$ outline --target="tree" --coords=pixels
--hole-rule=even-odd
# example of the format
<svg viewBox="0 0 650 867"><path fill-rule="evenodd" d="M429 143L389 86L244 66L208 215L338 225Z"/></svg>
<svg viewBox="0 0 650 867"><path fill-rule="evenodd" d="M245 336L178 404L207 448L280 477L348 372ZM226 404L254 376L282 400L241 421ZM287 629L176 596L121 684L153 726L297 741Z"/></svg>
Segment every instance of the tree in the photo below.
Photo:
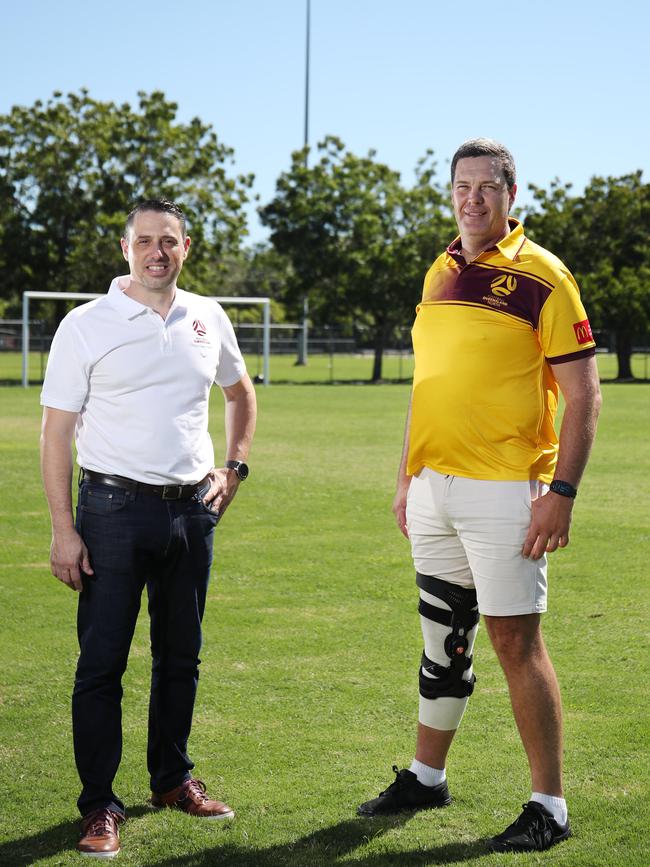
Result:
<svg viewBox="0 0 650 867"><path fill-rule="evenodd" d="M273 322L280 322L285 319L285 311L282 302L287 284L290 279L291 266L289 261L268 244L258 243L250 247L246 247L224 261L226 272L220 282L220 294L226 296L237 296L268 297L272 300L271 308ZM260 311L254 310L247 316L239 316L243 320L258 321Z"/></svg>
<svg viewBox="0 0 650 867"><path fill-rule="evenodd" d="M650 326L650 185L643 184L640 171L623 177L593 178L581 196L571 196L569 186L563 186L556 180L548 192L532 186L536 203L526 216L527 234L561 257L575 274L582 290L593 327L607 330L615 336L618 365L618 379L632 379L631 356L635 340L647 336Z"/></svg>
<svg viewBox="0 0 650 867"><path fill-rule="evenodd" d="M351 320L366 324L372 330L374 349L373 381L380 380L383 350L396 327L412 320L414 308L419 300L424 273L440 248L454 233L453 223L446 209L442 192L434 182L435 168L430 152L418 165L415 185L410 190L401 185L399 174L376 160L373 150L365 157L354 156L336 137L328 137L316 147L321 158L311 168L305 165L305 150L293 153L291 169L278 178L275 198L260 211L262 222L271 229L271 241L276 251L291 261L284 299L295 309L306 294L310 301L310 317L318 323L331 325Z"/></svg>
<svg viewBox="0 0 650 867"><path fill-rule="evenodd" d="M44 104L40 101L29 107L14 106L8 115L0 116L0 295L15 310L24 289L88 292L103 291L117 270L124 267L117 241L122 232L126 213L139 200L161 196L175 200L186 212L193 244L187 267L187 281L196 292L214 293L223 260L238 248L247 228L243 208L252 177L228 177L225 166L232 161L233 151L219 141L215 132L196 117L187 124L176 123L177 104L167 101L162 92L140 93L138 108L93 100L85 90L64 96L57 92Z"/></svg>

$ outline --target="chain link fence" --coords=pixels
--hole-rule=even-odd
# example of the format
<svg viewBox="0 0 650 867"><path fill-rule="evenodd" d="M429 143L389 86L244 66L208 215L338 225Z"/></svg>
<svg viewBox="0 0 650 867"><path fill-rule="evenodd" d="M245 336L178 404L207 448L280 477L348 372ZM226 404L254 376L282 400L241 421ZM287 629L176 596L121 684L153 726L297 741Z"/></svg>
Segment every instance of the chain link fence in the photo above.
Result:
<svg viewBox="0 0 650 867"><path fill-rule="evenodd" d="M309 328L305 363L302 325L291 323L276 323L271 325L271 383L281 384L332 383L348 383L369 382L372 376L374 360L371 331L358 323L346 329L330 327ZM383 352L382 382L410 382L413 372L413 360L409 325L394 331ZM22 320L0 320L0 385L19 385L21 381ZM42 383L53 333L51 328L42 319L30 320L29 372L32 386ZM251 376L260 381L263 374L263 329L260 323L235 323L235 330ZM614 340L605 332L597 332L596 337L598 346L597 358L603 380L615 379L618 370ZM635 345L632 358L632 372L636 380L650 381L650 335Z"/></svg>

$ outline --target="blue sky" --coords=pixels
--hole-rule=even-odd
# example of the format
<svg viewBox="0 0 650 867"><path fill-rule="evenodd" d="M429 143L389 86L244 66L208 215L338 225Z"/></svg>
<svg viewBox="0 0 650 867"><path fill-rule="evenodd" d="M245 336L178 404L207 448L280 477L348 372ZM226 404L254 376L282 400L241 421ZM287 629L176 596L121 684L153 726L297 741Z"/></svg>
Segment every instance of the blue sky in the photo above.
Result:
<svg viewBox="0 0 650 867"><path fill-rule="evenodd" d="M432 147L446 179L447 163L460 141L483 134L503 141L515 154L520 185L519 204L528 202L527 183L545 186L556 176L581 190L593 174L618 175L642 168L647 181L650 167L650 4L642 0L513 2L417 0L312 0L310 143L335 133L355 152L364 154L371 148L410 183L417 159ZM222 141L235 149L236 170L256 174L255 190L263 203L272 197L277 176L289 166L291 151L303 144L305 18L306 0L167 0L108 3L103 0L20 0L0 0L3 48L0 57L0 114L15 104L28 105L58 89L67 92L86 87L95 99L137 102L137 91L159 89L179 104L179 120L199 116L214 127ZM253 207L248 214L252 240L264 238Z"/></svg>

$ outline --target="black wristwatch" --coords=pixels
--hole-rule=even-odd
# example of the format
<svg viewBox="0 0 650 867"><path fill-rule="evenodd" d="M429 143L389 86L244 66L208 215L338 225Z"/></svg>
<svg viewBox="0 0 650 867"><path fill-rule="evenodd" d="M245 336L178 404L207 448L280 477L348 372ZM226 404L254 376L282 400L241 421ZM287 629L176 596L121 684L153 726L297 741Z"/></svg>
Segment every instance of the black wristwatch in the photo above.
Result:
<svg viewBox="0 0 650 867"><path fill-rule="evenodd" d="M562 496L574 499L577 494L577 489L569 483L561 480L554 480L550 483L549 490Z"/></svg>
<svg viewBox="0 0 650 867"><path fill-rule="evenodd" d="M249 473L249 469L248 465L244 462L236 460L229 460L225 462L225 468L231 469L235 471L240 481L244 481L248 477Z"/></svg>

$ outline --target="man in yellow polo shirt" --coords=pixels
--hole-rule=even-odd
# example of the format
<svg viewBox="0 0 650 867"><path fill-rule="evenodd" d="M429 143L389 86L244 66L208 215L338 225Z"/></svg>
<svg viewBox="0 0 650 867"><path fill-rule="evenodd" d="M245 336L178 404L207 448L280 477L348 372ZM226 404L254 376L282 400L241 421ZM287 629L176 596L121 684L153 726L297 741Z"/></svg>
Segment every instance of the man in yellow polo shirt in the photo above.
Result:
<svg viewBox="0 0 650 867"><path fill-rule="evenodd" d="M525 237L523 226L508 215L516 194L514 160L506 148L490 139L476 139L461 144L451 164L452 198L459 235L428 270L412 333L415 356L414 383L393 509L400 531L410 539L420 595L419 610L425 646L419 673L419 722L415 758L410 768L396 771L396 780L377 797L358 807L363 817L450 804L445 768L447 754L474 686L471 654L481 614L507 679L513 710L531 770L532 793L519 818L489 842L495 851L544 850L571 835L562 785L562 709L557 679L542 638L539 615L547 609L546 553L567 545L574 498L593 442L601 399L591 329L573 277L560 260ZM560 391L566 403L559 439L553 429Z"/></svg>

